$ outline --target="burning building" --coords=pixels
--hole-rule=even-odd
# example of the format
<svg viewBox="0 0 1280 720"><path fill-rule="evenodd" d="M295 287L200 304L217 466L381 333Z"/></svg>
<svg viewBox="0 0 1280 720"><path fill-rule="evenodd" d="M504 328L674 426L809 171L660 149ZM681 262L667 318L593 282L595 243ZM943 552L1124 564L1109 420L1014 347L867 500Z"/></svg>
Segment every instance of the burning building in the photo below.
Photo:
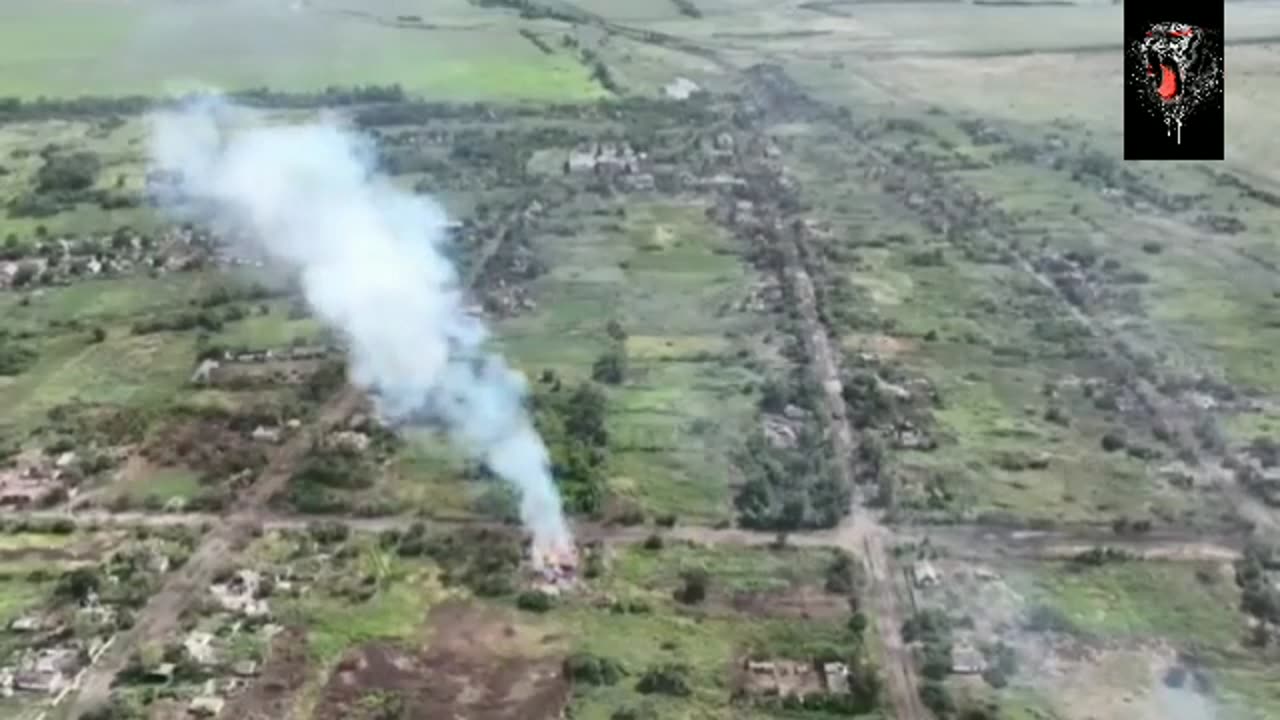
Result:
<svg viewBox="0 0 1280 720"><path fill-rule="evenodd" d="M535 577L535 581L542 590L554 593L571 586L577 581L579 562L578 549L571 544L542 549L531 543L529 547L529 565Z"/></svg>

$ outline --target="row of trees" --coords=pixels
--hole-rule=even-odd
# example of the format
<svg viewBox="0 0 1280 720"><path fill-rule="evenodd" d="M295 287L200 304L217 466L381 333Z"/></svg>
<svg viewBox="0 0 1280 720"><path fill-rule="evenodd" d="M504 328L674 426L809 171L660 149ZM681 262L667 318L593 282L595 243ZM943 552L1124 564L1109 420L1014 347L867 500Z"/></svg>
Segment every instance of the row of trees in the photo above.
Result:
<svg viewBox="0 0 1280 720"><path fill-rule="evenodd" d="M160 98L145 96L83 96L76 98L59 99L42 97L31 100L14 97L0 97L0 122L27 121L60 118L106 118L122 115L138 115L182 97ZM399 84L383 85L330 86L318 91L283 92L262 88L234 91L228 94L235 103L257 107L298 109L358 105L374 103L398 103L406 100L406 94Z"/></svg>
<svg viewBox="0 0 1280 720"><path fill-rule="evenodd" d="M552 386L536 395L533 402L536 424L550 452L553 474L557 481L567 509L573 512L591 514L600 510L605 497L609 456L608 445L609 435L605 425L607 399L603 391L593 383L583 383L568 391L554 389L560 381L552 379Z"/></svg>
<svg viewBox="0 0 1280 720"><path fill-rule="evenodd" d="M846 486L832 461L827 443L812 420L797 420L800 426L794 447L774 447L761 430L750 435L735 459L745 478L734 499L740 522L745 527L766 530L787 530L832 527L849 511L852 489ZM797 408L809 417L817 405L818 389L798 371L796 378L769 380L762 389L760 407L765 412L781 416Z"/></svg>

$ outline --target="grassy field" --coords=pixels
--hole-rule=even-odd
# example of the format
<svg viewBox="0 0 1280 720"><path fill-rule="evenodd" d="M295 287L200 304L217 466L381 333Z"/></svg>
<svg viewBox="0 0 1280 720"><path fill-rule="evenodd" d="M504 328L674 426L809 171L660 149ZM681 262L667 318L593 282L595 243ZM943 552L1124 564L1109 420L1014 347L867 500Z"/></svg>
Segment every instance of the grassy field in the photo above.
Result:
<svg viewBox="0 0 1280 720"><path fill-rule="evenodd" d="M904 209L901 200L877 189L863 193L827 192L851 180L860 162L838 151L839 137L820 135L808 139L796 171L832 223L831 244L845 255L827 262L825 272L856 289L850 308L861 324L836 324L847 367L857 367L868 352L886 366L929 381L941 399L930 411L937 450L894 452L903 489L898 505L913 511L939 511L964 517L999 514L1037 521L1092 521L1101 514L1155 515L1165 519L1215 518L1222 505L1199 494L1173 492L1153 476L1154 461L1100 449L1102 436L1123 431L1134 445L1157 445L1150 432L1101 407L1082 391L1081 382L1109 375L1095 349L1097 341L1069 315L1064 302L1042 289L1018 265L965 255L961 246L944 240ZM957 171L958 179L1011 212L1035 211L1026 233L1029 238L1050 237L1058 251L1091 251L1115 258L1126 266L1141 266L1140 235L1123 235L1124 244L1101 244L1071 210L1074 204L1092 208L1097 201L1063 173L1006 163L988 169ZM887 148L901 142L983 158L993 151L974 147L951 117L899 110L893 116L918 125L919 131L890 130L881 141ZM1138 318L1116 318L1128 328L1145 327ZM1047 414L1051 405L1061 412L1057 420Z"/></svg>
<svg viewBox="0 0 1280 720"><path fill-rule="evenodd" d="M759 593L782 590L818 579L831 556L821 551L717 548L672 544L662 549L618 548L602 578L589 582L584 597L572 596L549 613L550 620L564 627L573 627L572 648L620 662L632 676L613 686L580 688L571 707L575 717L606 720L620 708L653 708L661 718L743 718L788 717L764 713L747 705L728 706L730 672L739 659L750 653L763 657L805 659L827 648L856 647L844 627L848 611L806 620L740 613L727 608L722 594L730 592ZM634 677L646 668L663 663L687 664L692 695L686 699L643 695L634 690ZM700 607L683 606L671 597L680 584L679 573L699 567L709 572L707 605ZM646 605L651 610L641 613L617 613L597 606L590 598L599 597ZM806 713L807 718L825 717L820 713Z"/></svg>
<svg viewBox="0 0 1280 720"><path fill-rule="evenodd" d="M215 4L178 3L167 0L118 0L91 4L70 0L57 0L37 5L4 7L0 15L0 96L41 97L167 93L214 86L229 89L267 86L277 90L316 90L332 85L400 84L408 91L443 100L584 100L605 95L571 54L545 54L519 36L512 18L475 10L460 0L452 0L427 12L416 5L385 0L361 5L357 11L327 2L300 3L235 1ZM402 13L422 14L422 22L399 27L395 18Z"/></svg>
<svg viewBox="0 0 1280 720"><path fill-rule="evenodd" d="M45 419L47 412L57 406L73 402L100 403L142 408L154 407L168 403L188 379L194 359L194 350L189 344L164 337L120 335L94 345L80 333L48 339L36 345L41 357L36 366L22 375L0 381L0 402L7 408L2 423L16 430L29 430Z"/></svg>
<svg viewBox="0 0 1280 720"><path fill-rule="evenodd" d="M627 379L620 386L608 387L612 488L616 496L633 499L643 510L713 519L724 517L728 509L728 454L752 413L752 396L742 390L758 376L738 351L759 328L760 319L733 309L754 279L743 263L729 252L729 239L706 220L702 207L630 203L618 224L591 220L574 236L539 239L538 250L551 270L533 283L532 294L538 309L498 324L497 333L506 354L533 376L547 367L569 382L589 378L594 361L609 348L608 321L617 321L626 332Z"/></svg>
<svg viewBox="0 0 1280 720"><path fill-rule="evenodd" d="M1280 684L1264 670L1269 663L1258 650L1241 646L1246 630L1243 614L1238 611L1239 593L1227 567L1209 564L1201 566L1127 562L1086 569L1053 565L1038 569L1033 585L1025 589L1028 603L1044 603L1058 611L1080 631L1102 642L1157 646L1166 643L1199 659L1216 687L1214 700L1226 718L1265 718L1280 710Z"/></svg>
<svg viewBox="0 0 1280 720"><path fill-rule="evenodd" d="M1163 638L1180 644L1224 648L1235 646L1241 637L1243 617L1235 609L1239 601L1237 588L1220 566L1208 565L1201 568L1157 563L1117 563L1094 569L1084 570L1063 565L1048 565L1039 574L1031 597L1059 608L1080 630L1108 638L1146 639Z"/></svg>
<svg viewBox="0 0 1280 720"><path fill-rule="evenodd" d="M149 505L153 503L162 504L174 499L188 501L200 491L199 474L184 468L158 468L150 472L140 473L134 477L129 478L116 489L118 493L127 497L131 502Z"/></svg>

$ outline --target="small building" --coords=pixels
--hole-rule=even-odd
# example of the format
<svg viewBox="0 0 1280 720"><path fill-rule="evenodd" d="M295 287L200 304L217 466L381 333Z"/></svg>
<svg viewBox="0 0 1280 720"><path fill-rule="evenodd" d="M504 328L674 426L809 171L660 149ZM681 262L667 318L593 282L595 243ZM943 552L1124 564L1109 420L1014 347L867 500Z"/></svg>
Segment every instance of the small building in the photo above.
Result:
<svg viewBox="0 0 1280 720"><path fill-rule="evenodd" d="M227 582L211 585L210 592L214 598L225 610L242 614L249 617L265 617L269 612L268 601L255 597L262 580L260 574L250 570L242 570L234 574Z"/></svg>
<svg viewBox="0 0 1280 720"><path fill-rule="evenodd" d="M957 644L952 648L952 673L967 675L977 675L986 671L986 662L981 652L969 645Z"/></svg>
<svg viewBox="0 0 1280 720"><path fill-rule="evenodd" d="M829 662L822 665L824 678L828 692L835 694L846 694L850 691L849 680L849 669L844 663L836 662Z"/></svg>
<svg viewBox="0 0 1280 720"><path fill-rule="evenodd" d="M69 675L75 672L81 664L81 654L79 648L64 646L43 649L27 657L19 666L13 677L13 687L22 691L56 694L62 691L69 682Z"/></svg>
<svg viewBox="0 0 1280 720"><path fill-rule="evenodd" d="M188 707L188 713L196 717L202 717L209 718L216 717L221 711L226 701L221 697L209 695L204 695L193 699Z"/></svg>
<svg viewBox="0 0 1280 720"><path fill-rule="evenodd" d="M941 581L941 575L935 567L927 561L919 561L913 567L913 580L916 586L921 588L937 586Z"/></svg>

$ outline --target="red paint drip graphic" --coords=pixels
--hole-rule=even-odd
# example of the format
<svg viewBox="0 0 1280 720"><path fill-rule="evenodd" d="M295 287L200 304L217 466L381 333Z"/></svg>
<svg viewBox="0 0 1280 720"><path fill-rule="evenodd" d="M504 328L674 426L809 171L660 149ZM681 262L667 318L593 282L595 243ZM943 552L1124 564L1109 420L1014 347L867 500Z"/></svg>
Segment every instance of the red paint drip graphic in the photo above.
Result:
<svg viewBox="0 0 1280 720"><path fill-rule="evenodd" d="M1165 102L1172 100L1178 91L1176 75L1168 66L1161 64L1162 80L1157 92Z"/></svg>

